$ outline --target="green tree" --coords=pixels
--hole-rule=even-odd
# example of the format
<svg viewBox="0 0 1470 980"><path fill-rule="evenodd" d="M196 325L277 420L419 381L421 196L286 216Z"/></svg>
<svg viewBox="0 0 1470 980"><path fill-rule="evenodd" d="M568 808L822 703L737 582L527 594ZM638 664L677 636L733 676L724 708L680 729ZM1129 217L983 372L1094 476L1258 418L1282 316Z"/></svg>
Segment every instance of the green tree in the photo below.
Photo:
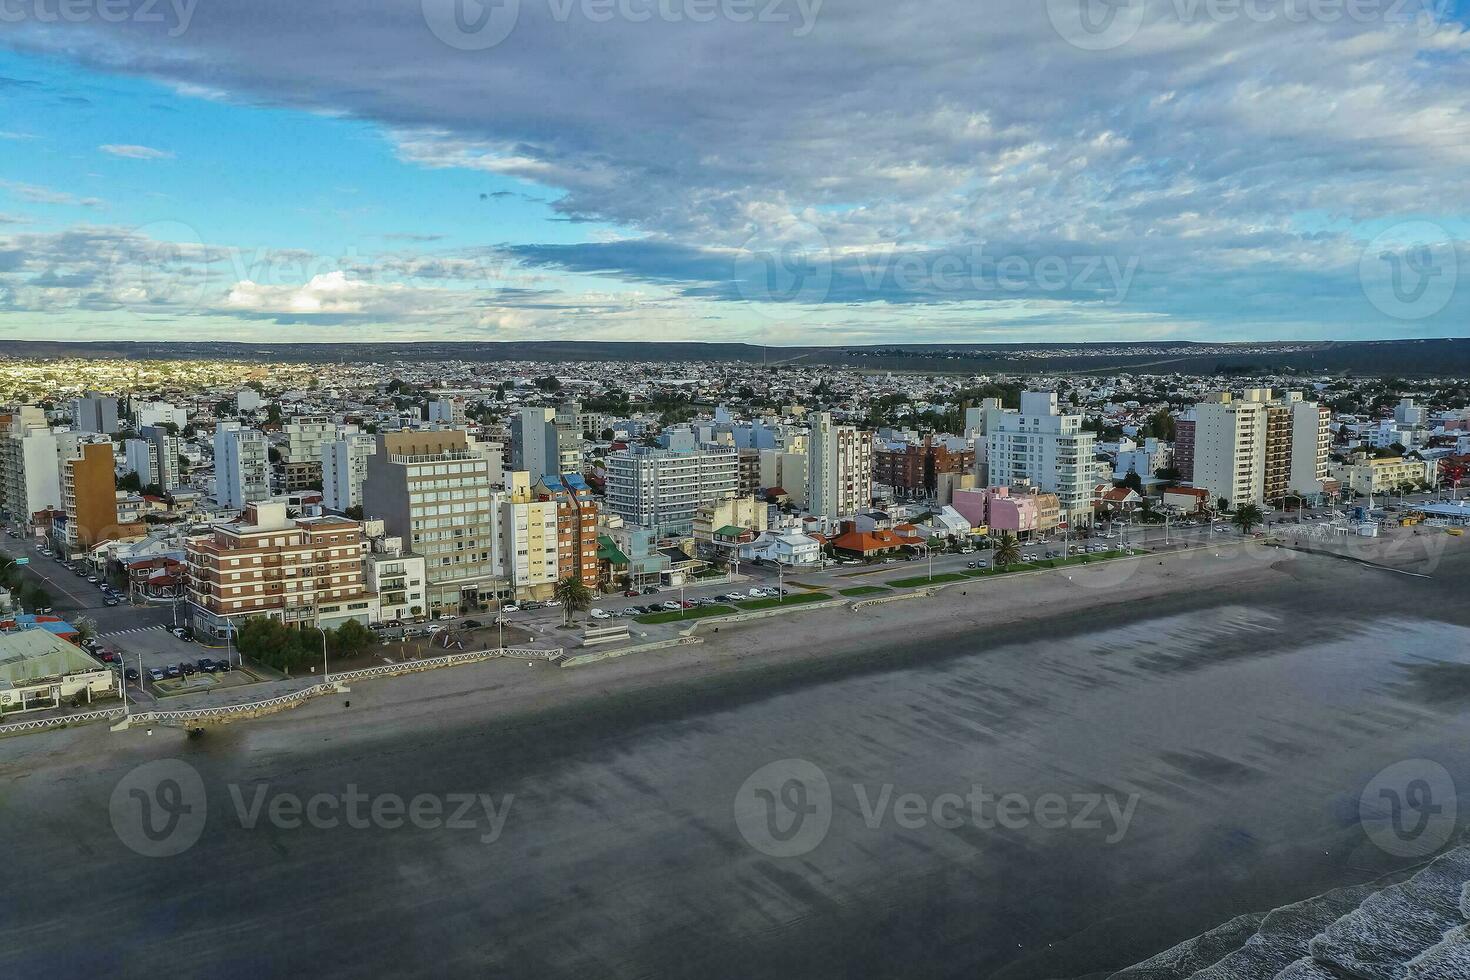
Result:
<svg viewBox="0 0 1470 980"><path fill-rule="evenodd" d="M1253 503L1244 503L1237 508L1232 518L1232 523L1245 534L1250 534L1253 529L1263 521L1263 515L1259 506Z"/></svg>
<svg viewBox="0 0 1470 980"><path fill-rule="evenodd" d="M576 613L590 609L593 597L591 590L581 581L580 577L573 575L562 580L555 586L555 598L562 603L566 617L566 624L570 627Z"/></svg>
<svg viewBox="0 0 1470 980"><path fill-rule="evenodd" d="M344 657L356 656L371 648L375 641L373 632L356 620L349 620L335 630L329 632L329 648L334 655Z"/></svg>
<svg viewBox="0 0 1470 980"><path fill-rule="evenodd" d="M994 560L996 568L1005 568L1020 562L1022 555L1021 547L1017 539L1009 532L1003 533L995 550Z"/></svg>

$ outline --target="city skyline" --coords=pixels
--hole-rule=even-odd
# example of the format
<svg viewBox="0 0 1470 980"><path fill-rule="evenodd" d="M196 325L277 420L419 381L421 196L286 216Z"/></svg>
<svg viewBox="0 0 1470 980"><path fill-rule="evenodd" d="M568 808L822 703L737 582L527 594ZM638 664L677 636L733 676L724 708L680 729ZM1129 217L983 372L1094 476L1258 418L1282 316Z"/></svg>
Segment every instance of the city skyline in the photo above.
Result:
<svg viewBox="0 0 1470 980"><path fill-rule="evenodd" d="M1224 5L1132 4L1117 34L1077 36L1062 4L993 4L983 19L959 5L916 11L777 2L742 22L727 2L702 23L680 4L501 3L467 33L446 19L450 3L368 4L343 21L319 4L165 5L157 16L49 18L23 5L0 28L0 80L9 108L0 139L0 336L8 339L509 340L713 340L778 345L1159 340L1379 339L1463 336L1470 311L1465 145L1464 9L1456 2L1334 18L1301 4L1303 16L1231 17Z"/></svg>

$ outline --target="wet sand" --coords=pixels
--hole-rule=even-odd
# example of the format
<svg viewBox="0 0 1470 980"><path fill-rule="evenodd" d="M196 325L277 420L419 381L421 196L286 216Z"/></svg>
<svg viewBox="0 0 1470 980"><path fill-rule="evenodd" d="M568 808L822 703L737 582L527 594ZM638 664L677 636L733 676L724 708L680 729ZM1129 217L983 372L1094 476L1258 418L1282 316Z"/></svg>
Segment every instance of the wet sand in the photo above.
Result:
<svg viewBox="0 0 1470 980"><path fill-rule="evenodd" d="M1470 651L1464 551L1444 554L1427 580L1325 558L1225 548L1188 557L984 582L866 612L819 612L707 634L708 643L573 671L509 661L361 686L350 697L190 739L174 731L112 735L94 728L0 743L0 835L11 844L0 961L6 975L155 974L486 974L514 976L1075 976L1132 962L1240 912L1262 910L1405 864L1371 845L1356 820L1356 797L1379 769L1406 758L1434 758L1470 787L1470 721L1458 692ZM267 794L514 794L500 836L484 843L487 829L241 828L231 788L245 799L268 784ZM1110 843L1108 830L900 826L892 815L872 829L863 808L886 787L930 800L980 784L996 794L1137 797L1128 831ZM122 845L107 816L112 789L135 765L162 758L184 759L202 776L209 816L199 842L179 857L145 858ZM782 759L808 760L831 784L830 829L806 854L776 858L750 845L736 819L736 795L753 771Z"/></svg>

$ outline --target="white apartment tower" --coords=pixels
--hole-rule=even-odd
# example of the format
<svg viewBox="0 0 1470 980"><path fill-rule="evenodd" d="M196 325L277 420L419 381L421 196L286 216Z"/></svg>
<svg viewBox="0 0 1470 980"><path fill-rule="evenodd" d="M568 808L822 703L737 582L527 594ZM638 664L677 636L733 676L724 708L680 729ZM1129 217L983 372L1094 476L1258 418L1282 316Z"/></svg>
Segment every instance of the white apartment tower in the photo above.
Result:
<svg viewBox="0 0 1470 980"><path fill-rule="evenodd" d="M695 515L700 506L736 496L739 484L739 456L736 450L703 450L687 454L649 447L635 447L610 454L607 459L606 508L629 523L653 529L658 536L691 534Z"/></svg>
<svg viewBox="0 0 1470 980"><path fill-rule="evenodd" d="M1058 496L1062 513L1070 521L1089 518L1093 507L1095 435L1082 427L1083 416L1060 414L1055 392L1022 392L1019 412L991 413L988 418L987 459L989 484L998 488L1027 484Z"/></svg>
<svg viewBox="0 0 1470 980"><path fill-rule="evenodd" d="M246 504L267 499L270 495L270 471L267 440L263 433L253 428L243 428L239 422L219 422L214 436L215 496L221 507L243 510Z"/></svg>
<svg viewBox="0 0 1470 980"><path fill-rule="evenodd" d="M367 475L368 459L377 452L377 441L374 435L366 433L351 433L334 440L323 442L320 449L321 456L324 504L328 509L343 512L362 503L362 487Z"/></svg>
<svg viewBox="0 0 1470 980"><path fill-rule="evenodd" d="M1224 498L1231 508L1246 503L1260 504L1264 501L1266 485L1266 451L1268 408L1271 393L1269 389L1247 389L1239 399L1226 392L1216 393L1194 407L1195 423L1193 485L1209 491L1211 503Z"/></svg>
<svg viewBox="0 0 1470 980"><path fill-rule="evenodd" d="M807 510L835 521L868 509L872 502L873 454L872 434L850 426L834 424L830 413L821 413L813 420L808 441L807 458Z"/></svg>

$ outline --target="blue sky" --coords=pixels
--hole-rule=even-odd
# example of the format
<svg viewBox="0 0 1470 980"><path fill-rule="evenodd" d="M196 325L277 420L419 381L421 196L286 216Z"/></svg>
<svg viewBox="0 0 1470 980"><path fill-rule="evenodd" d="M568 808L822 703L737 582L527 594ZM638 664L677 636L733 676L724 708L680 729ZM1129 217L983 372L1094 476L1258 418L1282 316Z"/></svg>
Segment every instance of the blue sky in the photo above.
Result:
<svg viewBox="0 0 1470 980"><path fill-rule="evenodd" d="M1419 22L1380 18L1230 21L1175 0L1135 0L1126 35L1069 39L1068 1L994 0L981 24L965 2L784 2L770 22L745 23L721 3L712 22L628 17L643 0L624 0L605 21L576 1L520 0L504 35L445 36L445 0L367 0L349 17L319 2L203 0L184 19L50 22L34 16L0 23L0 337L80 339L120 336L272 340L457 339L734 340L787 343L1314 339L1470 335L1469 40L1459 6L1407 5Z"/></svg>

